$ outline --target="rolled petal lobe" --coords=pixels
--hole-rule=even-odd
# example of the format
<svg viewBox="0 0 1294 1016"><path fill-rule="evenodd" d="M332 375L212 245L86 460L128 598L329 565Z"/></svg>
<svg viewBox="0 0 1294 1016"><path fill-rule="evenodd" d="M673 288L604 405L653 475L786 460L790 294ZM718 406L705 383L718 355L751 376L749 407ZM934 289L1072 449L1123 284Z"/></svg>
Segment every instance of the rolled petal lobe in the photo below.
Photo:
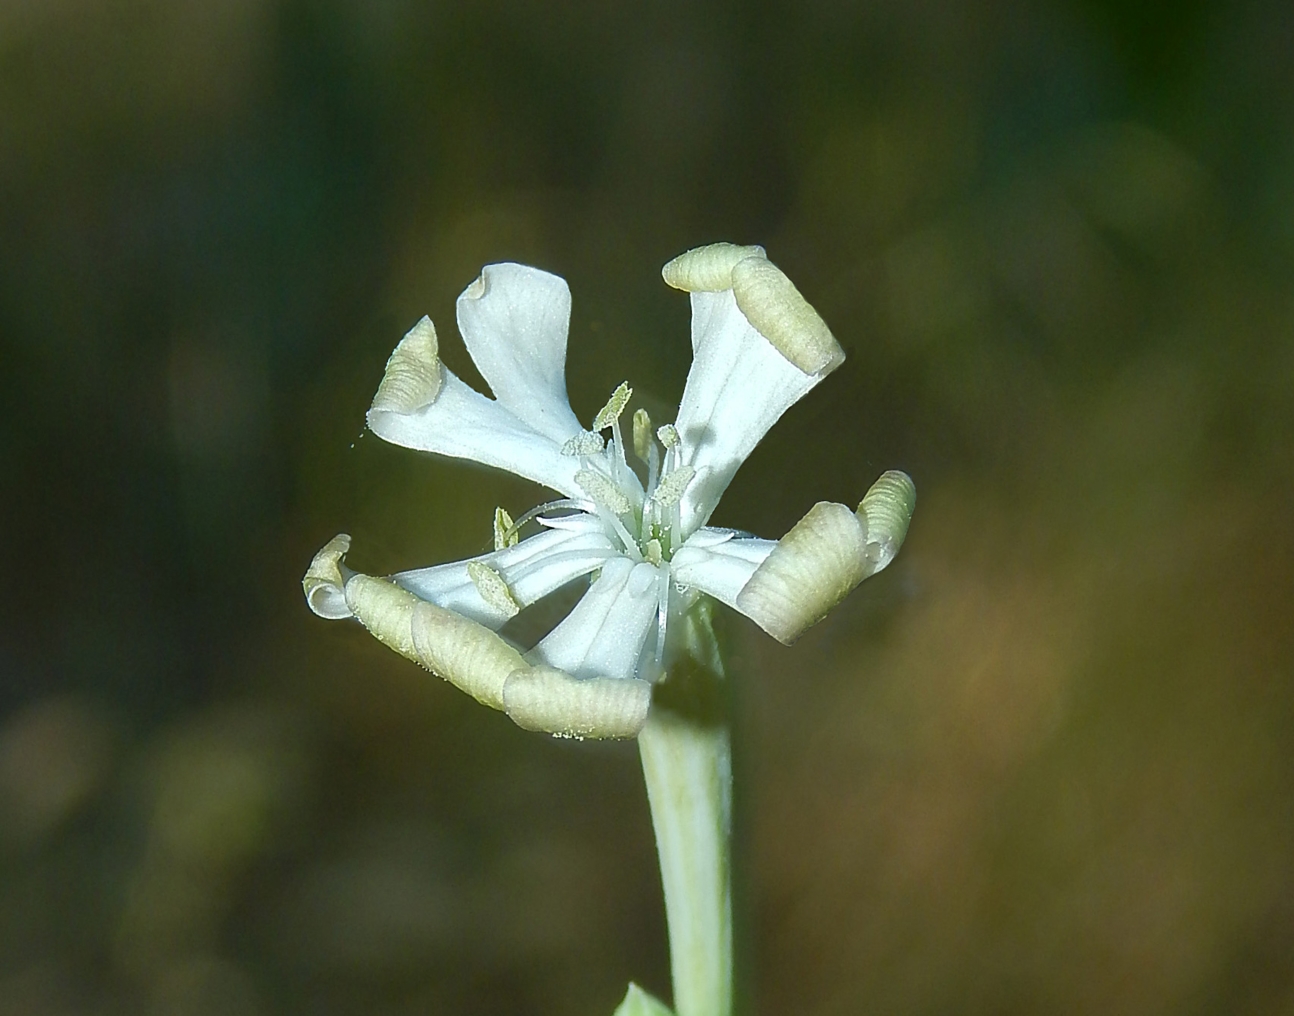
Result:
<svg viewBox="0 0 1294 1016"><path fill-rule="evenodd" d="M749 257L764 258L766 251L759 245L744 246L721 242L692 249L674 258L662 268L662 277L668 286L688 292L716 292L732 288L732 274L734 265Z"/></svg>
<svg viewBox="0 0 1294 1016"><path fill-rule="evenodd" d="M505 712L521 727L565 737L581 738L628 738L636 736L646 721L651 699L651 683L634 678L626 679L603 677L578 679L560 670L545 665L514 671L504 683L503 698Z"/></svg>
<svg viewBox="0 0 1294 1016"><path fill-rule="evenodd" d="M491 630L474 621L425 601L417 601L412 611L411 636L417 659L432 671L482 703L496 709L503 709L503 685L510 674L527 666L519 652Z"/></svg>
<svg viewBox="0 0 1294 1016"><path fill-rule="evenodd" d="M413 635L413 611L421 602L416 596L387 580L357 573L347 580L345 587L345 601L351 612L377 640L401 655L416 662L424 662L415 646Z"/></svg>
<svg viewBox="0 0 1294 1016"><path fill-rule="evenodd" d="M417 322L396 347L389 358L371 409L401 413L410 413L431 404L439 394L442 382L436 331L429 317L425 316Z"/></svg>
<svg viewBox="0 0 1294 1016"><path fill-rule="evenodd" d="M869 557L875 562L871 573L878 572L887 566L898 552L906 536L915 507L916 493L912 479L903 471L891 470L883 474L871 487L858 507L858 514L866 519Z"/></svg>
<svg viewBox="0 0 1294 1016"><path fill-rule="evenodd" d="M805 373L817 375L828 373L844 361L844 353L822 318L781 270L765 258L745 258L732 267L732 287L738 307L756 329L789 361Z"/></svg>
<svg viewBox="0 0 1294 1016"><path fill-rule="evenodd" d="M845 505L820 501L788 532L758 568L736 599L736 607L771 635L788 645L821 619L870 573L866 555L867 525Z"/></svg>

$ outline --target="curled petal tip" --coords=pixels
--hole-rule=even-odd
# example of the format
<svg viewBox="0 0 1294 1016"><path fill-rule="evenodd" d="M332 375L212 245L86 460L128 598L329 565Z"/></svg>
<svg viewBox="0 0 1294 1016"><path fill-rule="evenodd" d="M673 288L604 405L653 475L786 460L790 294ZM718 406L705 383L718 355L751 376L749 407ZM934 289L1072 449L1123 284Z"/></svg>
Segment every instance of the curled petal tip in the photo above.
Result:
<svg viewBox="0 0 1294 1016"><path fill-rule="evenodd" d="M878 572L887 566L897 554L906 536L915 507L916 497L915 485L909 475L900 470L888 470L874 483L860 503L857 514L865 520L869 555L874 561L872 573Z"/></svg>
<svg viewBox="0 0 1294 1016"><path fill-rule="evenodd" d="M765 258L745 258L734 265L731 272L732 286L737 306L751 323L787 360L807 375L826 375L844 360L844 353L823 319L781 270Z"/></svg>
<svg viewBox="0 0 1294 1016"><path fill-rule="evenodd" d="M565 737L606 739L635 737L645 724L651 700L651 684L642 680L601 677L578 679L557 668L537 666L519 668L508 676L503 687L503 709L520 727Z"/></svg>
<svg viewBox="0 0 1294 1016"><path fill-rule="evenodd" d="M339 534L327 543L313 558L302 581L303 589L309 607L318 616L328 619L341 619L351 617L352 613L346 602L343 590L344 582L340 566L341 560L350 548L351 537L346 534Z"/></svg>
<svg viewBox="0 0 1294 1016"><path fill-rule="evenodd" d="M436 331L429 317L425 316L417 322L396 347L388 360L383 377L371 406L370 412L386 411L401 414L412 413L434 402L440 391L442 380Z"/></svg>
<svg viewBox="0 0 1294 1016"><path fill-rule="evenodd" d="M662 268L662 277L668 286L688 292L716 292L731 288L733 267L742 260L753 257L761 259L765 257L765 250L757 245L744 246L721 242L692 249L674 258Z"/></svg>
<svg viewBox="0 0 1294 1016"><path fill-rule="evenodd" d="M845 505L820 501L784 536L738 594L735 606L771 635L788 646L839 603L870 571L866 553L866 525Z"/></svg>

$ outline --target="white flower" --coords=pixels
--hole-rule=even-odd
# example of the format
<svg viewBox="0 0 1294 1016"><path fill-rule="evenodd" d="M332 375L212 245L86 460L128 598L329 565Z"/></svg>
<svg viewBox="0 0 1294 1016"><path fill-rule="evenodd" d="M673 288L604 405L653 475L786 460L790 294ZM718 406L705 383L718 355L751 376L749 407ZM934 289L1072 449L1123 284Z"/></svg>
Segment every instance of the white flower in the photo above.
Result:
<svg viewBox="0 0 1294 1016"><path fill-rule="evenodd" d="M325 619L356 617L380 640L528 728L569 736L624 737L636 735L646 718L653 683L668 672L677 620L704 594L735 608L787 644L820 619L860 581L889 564L905 535L916 495L910 479L900 471L883 474L857 509L820 502L778 543L705 525L736 471L775 421L843 360L843 352L818 314L760 248L717 243L682 254L662 269L666 283L691 294L693 361L676 421L654 431L645 411L634 412L626 441L624 415L632 390L622 384L585 431L569 406L563 378L571 297L562 278L518 264L490 264L457 301L457 323L470 355L496 398L489 399L469 387L439 361L435 328L424 316L395 348L367 418L371 431L394 444L500 467L562 494L514 521L500 508L494 517L495 550L468 560L376 578L353 572L342 563L350 537L338 535L316 555L303 582L309 606ZM495 632L520 610L575 579L596 576L571 613L525 655ZM540 530L523 540L518 534L530 522Z"/></svg>

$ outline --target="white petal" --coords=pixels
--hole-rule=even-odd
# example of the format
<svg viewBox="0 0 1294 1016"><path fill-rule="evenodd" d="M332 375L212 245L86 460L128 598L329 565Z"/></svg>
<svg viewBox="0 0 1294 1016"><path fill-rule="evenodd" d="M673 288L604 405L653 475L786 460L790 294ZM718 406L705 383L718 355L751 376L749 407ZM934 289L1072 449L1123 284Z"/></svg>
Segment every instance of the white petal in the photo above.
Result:
<svg viewBox="0 0 1294 1016"><path fill-rule="evenodd" d="M823 374L806 374L786 359L756 330L738 308L732 291L691 293L693 358L676 424L682 443L682 461L699 471L680 503L683 532L688 534L705 523L742 462L782 414L820 381Z"/></svg>
<svg viewBox="0 0 1294 1016"><path fill-rule="evenodd" d="M367 419L370 429L385 440L404 447L467 459L514 473L571 496L583 496L573 477L581 466L577 457L561 455L559 442L537 432L503 406L472 389L441 364L442 383L434 402L407 414L377 405L369 411Z"/></svg>
<svg viewBox="0 0 1294 1016"><path fill-rule="evenodd" d="M568 616L529 655L536 662L557 668L579 678L603 677L630 678L635 676L647 635L656 619L658 599L658 569L649 563L636 564L623 557L613 557L607 561L597 580Z"/></svg>
<svg viewBox="0 0 1294 1016"><path fill-rule="evenodd" d="M546 530L511 547L475 558L396 574L391 580L419 597L492 628L500 627L511 615L485 600L469 573L469 565L481 563L496 571L506 584L515 602L523 608L554 591L572 580L600 568L615 551L596 517L577 515L565 520L570 528Z"/></svg>
<svg viewBox="0 0 1294 1016"><path fill-rule="evenodd" d="M564 376L571 298L566 282L559 277L524 265L505 263L485 266L480 276L460 295L456 306L458 326L471 357L500 404L538 433L560 444L582 430L569 405Z"/></svg>
<svg viewBox="0 0 1294 1016"><path fill-rule="evenodd" d="M697 532L675 554L671 563L671 575L674 581L709 594L735 610L738 595L754 573L776 546L776 542L752 537L734 537L731 531L703 529Z"/></svg>

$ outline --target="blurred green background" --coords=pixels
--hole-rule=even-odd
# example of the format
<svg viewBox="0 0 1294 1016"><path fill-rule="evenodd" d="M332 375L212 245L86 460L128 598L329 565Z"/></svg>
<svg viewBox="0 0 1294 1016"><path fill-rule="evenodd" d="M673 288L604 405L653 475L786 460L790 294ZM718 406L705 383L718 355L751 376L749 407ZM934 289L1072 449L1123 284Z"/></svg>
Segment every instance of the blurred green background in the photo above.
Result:
<svg viewBox="0 0 1294 1016"><path fill-rule="evenodd" d="M355 535L354 566L375 574L463 557L487 547L494 505L522 512L541 496L527 482L385 446L361 428L388 352L419 314L433 315L448 365L479 384L453 328L453 299L489 260L520 260L564 275L574 292L568 386L586 421L622 379L668 416L688 369L688 301L660 283L659 265L686 248L719 239L763 244L832 326L850 359L772 432L739 475L716 521L777 537L819 499L854 502L884 468L911 472L921 499L903 555L790 650L734 618L742 1011L761 1014L1294 1014L1294 6L1256 2L699 0L687 4L242 0L7 0L0 8L0 515L9 570L0 625L0 1015L609 1014L630 978L669 994L659 882L635 746L561 743L522 731L348 627L309 615L298 582L313 552L339 530Z"/></svg>

